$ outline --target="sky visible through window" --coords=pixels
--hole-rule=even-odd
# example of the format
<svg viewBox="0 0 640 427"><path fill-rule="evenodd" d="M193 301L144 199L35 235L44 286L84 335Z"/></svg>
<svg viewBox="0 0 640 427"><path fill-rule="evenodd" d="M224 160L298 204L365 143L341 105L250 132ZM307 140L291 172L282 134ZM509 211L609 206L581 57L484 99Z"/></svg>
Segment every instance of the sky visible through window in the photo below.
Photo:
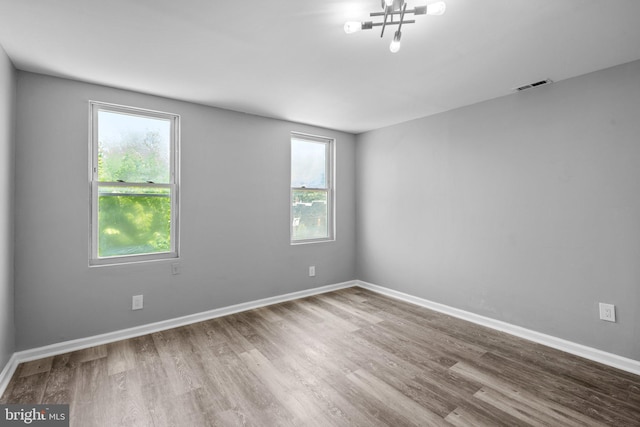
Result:
<svg viewBox="0 0 640 427"><path fill-rule="evenodd" d="M292 158L291 183L291 187L322 188L327 188L326 173L326 144L293 139L291 149Z"/></svg>
<svg viewBox="0 0 640 427"><path fill-rule="evenodd" d="M99 111L98 115L99 125L99 147L100 165L99 176L101 181L147 182L168 183L170 178L170 150L171 124L169 120L150 117L146 117L107 111Z"/></svg>
<svg viewBox="0 0 640 427"><path fill-rule="evenodd" d="M105 111L99 111L99 138L106 148L111 144L120 144L123 138L123 133L131 133L144 134L150 131L156 131L160 132L162 145L168 146L170 127L170 122L165 119L158 119L127 114Z"/></svg>

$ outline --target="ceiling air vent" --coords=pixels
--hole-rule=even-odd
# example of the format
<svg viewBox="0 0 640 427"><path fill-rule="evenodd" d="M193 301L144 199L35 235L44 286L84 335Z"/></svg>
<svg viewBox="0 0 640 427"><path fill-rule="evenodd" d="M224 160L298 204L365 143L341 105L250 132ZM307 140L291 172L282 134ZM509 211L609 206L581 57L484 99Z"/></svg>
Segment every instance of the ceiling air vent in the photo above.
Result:
<svg viewBox="0 0 640 427"><path fill-rule="evenodd" d="M522 91L549 84L554 82L550 79L545 79L547 80L543 80L529 84L514 88L513 91L517 92Z"/></svg>

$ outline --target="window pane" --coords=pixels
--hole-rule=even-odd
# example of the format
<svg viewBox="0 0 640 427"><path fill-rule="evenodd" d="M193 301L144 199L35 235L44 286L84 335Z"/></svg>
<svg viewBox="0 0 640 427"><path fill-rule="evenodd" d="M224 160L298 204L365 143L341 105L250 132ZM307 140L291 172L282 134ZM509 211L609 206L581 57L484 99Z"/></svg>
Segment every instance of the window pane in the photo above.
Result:
<svg viewBox="0 0 640 427"><path fill-rule="evenodd" d="M292 212L293 222L292 227L293 233L292 240L300 240L324 238L329 237L328 228L328 191L293 190L292 199Z"/></svg>
<svg viewBox="0 0 640 427"><path fill-rule="evenodd" d="M292 139L291 152L292 157L291 168L291 186L296 187L319 188L327 188L326 165L327 144L294 139Z"/></svg>
<svg viewBox="0 0 640 427"><path fill-rule="evenodd" d="M108 111L98 111L98 180L104 182L114 182L120 180L126 182L140 182L170 183L170 154L171 120L149 117L145 117Z"/></svg>
<svg viewBox="0 0 640 427"><path fill-rule="evenodd" d="M141 187L100 187L98 201L98 257L104 257L165 252L171 252L171 193L169 188Z"/></svg>

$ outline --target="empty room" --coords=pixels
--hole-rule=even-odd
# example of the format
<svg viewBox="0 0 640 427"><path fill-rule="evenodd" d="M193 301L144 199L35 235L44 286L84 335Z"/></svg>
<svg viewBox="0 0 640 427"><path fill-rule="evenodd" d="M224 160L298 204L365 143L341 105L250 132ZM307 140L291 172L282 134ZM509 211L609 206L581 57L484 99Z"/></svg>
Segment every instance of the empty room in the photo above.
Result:
<svg viewBox="0 0 640 427"><path fill-rule="evenodd" d="M350 0L245 2L144 0L0 0L0 426L640 426L640 0Z"/></svg>

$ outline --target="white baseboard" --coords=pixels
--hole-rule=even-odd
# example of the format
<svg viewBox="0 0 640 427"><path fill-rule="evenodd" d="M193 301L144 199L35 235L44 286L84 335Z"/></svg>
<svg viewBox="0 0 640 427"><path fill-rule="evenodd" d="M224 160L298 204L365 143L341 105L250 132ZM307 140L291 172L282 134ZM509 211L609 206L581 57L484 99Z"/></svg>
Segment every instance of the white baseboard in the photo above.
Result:
<svg viewBox="0 0 640 427"><path fill-rule="evenodd" d="M517 326L431 301L370 283L356 280L337 284L324 286L248 302L140 326L89 337L72 340L14 353L0 374L0 395L2 395L19 364L30 361L126 339L161 331L278 303L356 286L468 321L551 347L572 354L638 375L640 375L640 361L627 358Z"/></svg>
<svg viewBox="0 0 640 427"><path fill-rule="evenodd" d="M17 357L15 353L13 353L4 368L0 373L0 395L1 397L5 390L8 385L10 380L19 364Z"/></svg>
<svg viewBox="0 0 640 427"><path fill-rule="evenodd" d="M166 330L232 314L270 305L355 286L355 280L276 296L225 307L185 316L103 334L53 344L37 348L21 351L14 353L0 374L0 396L3 394L18 365L25 362L66 353L104 344Z"/></svg>
<svg viewBox="0 0 640 427"><path fill-rule="evenodd" d="M384 287L361 281L356 281L356 285L365 289L420 306L500 331L575 355L638 375L640 375L640 361L624 357L552 336L490 318L407 294Z"/></svg>

